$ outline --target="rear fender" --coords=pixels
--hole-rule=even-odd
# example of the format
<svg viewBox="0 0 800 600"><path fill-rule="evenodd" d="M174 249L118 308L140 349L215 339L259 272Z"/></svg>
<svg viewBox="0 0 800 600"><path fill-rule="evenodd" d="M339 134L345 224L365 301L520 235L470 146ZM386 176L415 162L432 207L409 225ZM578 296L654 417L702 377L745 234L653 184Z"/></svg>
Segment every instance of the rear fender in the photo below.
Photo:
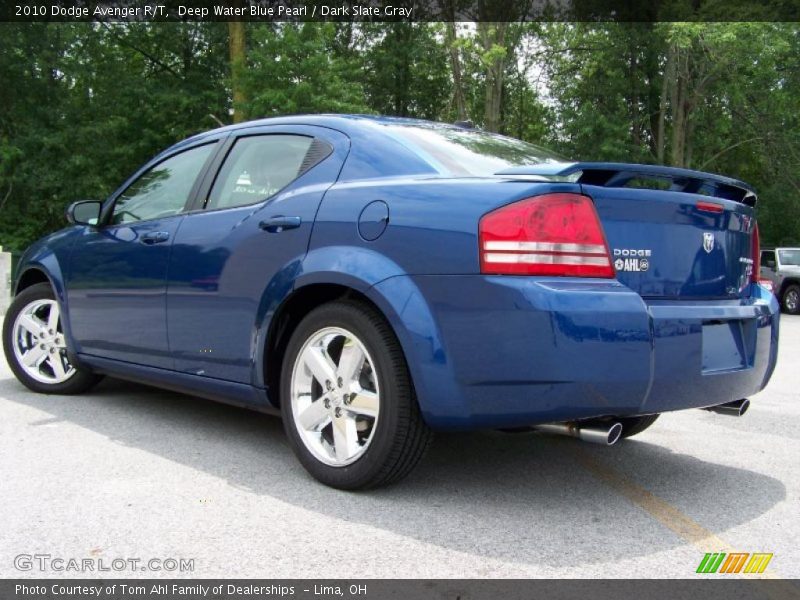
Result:
<svg viewBox="0 0 800 600"><path fill-rule="evenodd" d="M358 291L375 304L389 323L398 339L405 356L422 412L426 419L433 414L433 403L428 399L440 396L443 391L428 381L453 382L452 376L440 371L449 369L441 337L432 313L420 291L412 279L403 273L398 265L383 255L366 248L335 246L312 250L301 263L293 263L280 272L266 288L259 310L257 365L264 364L266 346L273 317L291 294L307 286L317 284L335 284ZM265 387L263 369L255 369L256 386Z"/></svg>

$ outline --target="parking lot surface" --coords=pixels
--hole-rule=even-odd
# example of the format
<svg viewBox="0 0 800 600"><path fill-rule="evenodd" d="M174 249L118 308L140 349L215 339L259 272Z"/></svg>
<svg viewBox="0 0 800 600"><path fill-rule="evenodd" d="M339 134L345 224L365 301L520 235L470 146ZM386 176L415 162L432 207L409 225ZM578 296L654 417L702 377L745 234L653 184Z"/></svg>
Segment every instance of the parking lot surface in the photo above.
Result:
<svg viewBox="0 0 800 600"><path fill-rule="evenodd" d="M800 577L800 401L800 317L782 316L779 365L767 390L754 397L750 411L740 419L694 410L665 415L646 433L608 448L554 436L492 432L439 434L429 455L411 477L392 487L364 493L346 493L323 487L305 473L288 448L279 419L199 399L109 379L85 397L38 396L20 385L0 359L0 576L91 577L93 572L15 569L15 557L21 554L92 560L107 567L115 559L194 559L193 572L121 570L101 576L382 578L404 577L692 577L705 552L773 552L767 576Z"/></svg>

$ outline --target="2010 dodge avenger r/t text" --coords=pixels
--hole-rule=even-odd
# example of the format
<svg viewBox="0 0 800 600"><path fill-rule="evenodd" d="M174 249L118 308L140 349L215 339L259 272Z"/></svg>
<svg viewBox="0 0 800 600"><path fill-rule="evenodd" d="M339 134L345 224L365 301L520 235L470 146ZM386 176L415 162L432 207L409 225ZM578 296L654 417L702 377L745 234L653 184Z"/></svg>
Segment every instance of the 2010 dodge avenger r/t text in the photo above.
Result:
<svg viewBox="0 0 800 600"><path fill-rule="evenodd" d="M466 127L395 118L320 115L267 119L222 128L187 139L154 158L105 201L77 201L67 211L70 226L34 244L20 260L13 304L4 323L4 348L18 380L38 393L71 394L86 391L105 374L281 414L290 443L306 470L325 484L350 489L381 485L405 476L420 460L435 430L527 427L610 443L645 430L662 412L696 407L742 415L751 395L765 387L776 364L779 308L775 298L759 281L755 193L747 184L723 176L659 166L565 161L531 144Z"/></svg>

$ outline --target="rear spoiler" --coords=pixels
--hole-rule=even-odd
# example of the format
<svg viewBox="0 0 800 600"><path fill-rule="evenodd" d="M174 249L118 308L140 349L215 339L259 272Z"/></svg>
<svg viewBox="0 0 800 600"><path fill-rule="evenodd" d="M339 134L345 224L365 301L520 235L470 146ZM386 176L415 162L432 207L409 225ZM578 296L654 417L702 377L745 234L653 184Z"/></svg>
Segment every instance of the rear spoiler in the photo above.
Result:
<svg viewBox="0 0 800 600"><path fill-rule="evenodd" d="M696 193L735 201L751 206L755 205L757 198L755 191L751 186L741 181L720 175L680 168L655 165L597 162L577 162L571 163L552 162L535 165L508 168L494 174L499 175L521 176L530 175L549 177L568 178L579 183L607 187L625 187L629 181L639 178L646 178L671 181L669 191Z"/></svg>

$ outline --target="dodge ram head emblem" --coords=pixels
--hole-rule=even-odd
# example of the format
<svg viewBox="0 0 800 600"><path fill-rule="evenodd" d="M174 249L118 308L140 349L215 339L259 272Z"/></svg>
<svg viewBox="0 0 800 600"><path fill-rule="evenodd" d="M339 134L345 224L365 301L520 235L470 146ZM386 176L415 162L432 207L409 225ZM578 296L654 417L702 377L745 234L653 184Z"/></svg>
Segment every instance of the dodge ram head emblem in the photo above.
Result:
<svg viewBox="0 0 800 600"><path fill-rule="evenodd" d="M703 247L706 252L710 254L714 247L715 243L715 238L713 233L705 232L703 235Z"/></svg>

